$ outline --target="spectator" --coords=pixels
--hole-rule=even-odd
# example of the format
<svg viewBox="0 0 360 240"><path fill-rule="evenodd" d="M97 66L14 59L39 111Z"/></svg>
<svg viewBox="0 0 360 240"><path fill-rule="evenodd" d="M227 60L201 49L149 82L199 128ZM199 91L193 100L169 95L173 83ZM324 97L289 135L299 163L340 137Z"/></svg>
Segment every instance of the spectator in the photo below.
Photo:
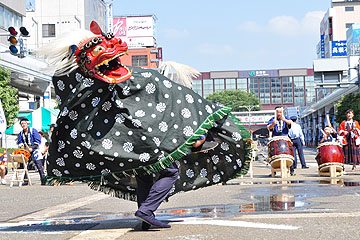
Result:
<svg viewBox="0 0 360 240"><path fill-rule="evenodd" d="M45 159L44 157L46 156L47 152L46 143L48 143L48 142L45 137L45 133L43 131L39 131L39 133L41 137L41 143L39 147L40 152L43 157L42 160L43 167L45 163Z"/></svg>
<svg viewBox="0 0 360 240"><path fill-rule="evenodd" d="M340 125L339 130L339 134L343 139L342 141L344 154L345 156L345 164L353 164L352 172L356 170L356 165L360 164L360 152L358 147L359 143L358 142L360 139L359 135L360 131L360 127L359 122L353 119L354 115L354 110L350 109L345 112L347 113L346 114L347 120L344 120Z"/></svg>
<svg viewBox="0 0 360 240"><path fill-rule="evenodd" d="M41 162L42 156L39 147L41 143L41 137L37 130L29 127L29 120L25 118L20 121L20 124L23 129L19 134L17 143L19 147L28 150L31 154L30 159L29 157L29 162L32 161L34 162L38 170L40 175L41 185L45 185L45 178L44 180L45 175L43 169L42 163ZM24 181L23 185L28 185L28 181ZM28 179L28 177L25 173L25 179Z"/></svg>
<svg viewBox="0 0 360 240"><path fill-rule="evenodd" d="M5 166L7 162L6 163L6 159L5 157L6 151L3 152L5 153L0 153L0 174L1 178L0 182L3 186L4 185L6 184L5 175L7 174L7 170Z"/></svg>

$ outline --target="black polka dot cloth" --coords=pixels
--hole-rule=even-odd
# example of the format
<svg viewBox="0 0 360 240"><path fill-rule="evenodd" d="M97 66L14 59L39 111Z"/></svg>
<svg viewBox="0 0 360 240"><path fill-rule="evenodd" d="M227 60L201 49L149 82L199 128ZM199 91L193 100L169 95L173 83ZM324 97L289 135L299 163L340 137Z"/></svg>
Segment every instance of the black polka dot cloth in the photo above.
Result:
<svg viewBox="0 0 360 240"><path fill-rule="evenodd" d="M234 177L247 172L249 163L249 152L245 137L246 131L239 126L235 118L230 113L231 108L215 106L191 90L168 79L156 71L142 68L133 68L133 75L130 79L118 84L109 84L96 79L84 77L79 70L68 75L52 78L60 110L49 151L47 181L63 183L71 181L87 181L91 188L125 199L136 200L136 174L152 174L156 177L157 173L175 162L179 168L180 176L170 194L208 186L229 180ZM206 132L208 140L216 140L219 144L215 149L195 154L191 153L192 144Z"/></svg>

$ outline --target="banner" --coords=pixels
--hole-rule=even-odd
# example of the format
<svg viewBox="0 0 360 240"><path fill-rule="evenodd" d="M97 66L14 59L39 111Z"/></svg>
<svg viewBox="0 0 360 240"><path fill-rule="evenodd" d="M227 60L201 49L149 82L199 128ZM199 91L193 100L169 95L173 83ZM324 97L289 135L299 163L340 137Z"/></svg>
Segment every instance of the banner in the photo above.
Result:
<svg viewBox="0 0 360 240"><path fill-rule="evenodd" d="M2 107L1 98L0 101L0 133L4 133L7 127L5 115Z"/></svg>

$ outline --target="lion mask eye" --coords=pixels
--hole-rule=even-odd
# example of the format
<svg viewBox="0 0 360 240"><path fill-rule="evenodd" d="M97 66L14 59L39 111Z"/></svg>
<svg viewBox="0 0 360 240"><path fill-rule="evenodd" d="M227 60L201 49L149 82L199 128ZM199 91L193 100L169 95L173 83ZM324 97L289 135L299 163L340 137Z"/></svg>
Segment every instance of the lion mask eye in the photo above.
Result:
<svg viewBox="0 0 360 240"><path fill-rule="evenodd" d="M104 47L100 46L98 46L92 51L93 55L97 56L95 55L97 55L104 50Z"/></svg>

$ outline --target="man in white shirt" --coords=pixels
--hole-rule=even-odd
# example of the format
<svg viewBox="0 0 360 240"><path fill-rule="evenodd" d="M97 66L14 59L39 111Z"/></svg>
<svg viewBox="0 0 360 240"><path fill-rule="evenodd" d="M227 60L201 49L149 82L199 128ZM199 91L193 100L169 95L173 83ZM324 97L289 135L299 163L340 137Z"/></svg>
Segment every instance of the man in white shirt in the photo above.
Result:
<svg viewBox="0 0 360 240"><path fill-rule="evenodd" d="M303 133L300 125L296 123L297 119L296 115L289 118L293 121L291 125L291 127L288 134L289 138L292 140L294 149L294 157L295 159L293 164L290 168L290 173L291 175L295 175L293 170L297 168L297 162L296 149L298 153L302 167L303 168L310 168L306 166L303 150L303 146L305 146L304 134Z"/></svg>

